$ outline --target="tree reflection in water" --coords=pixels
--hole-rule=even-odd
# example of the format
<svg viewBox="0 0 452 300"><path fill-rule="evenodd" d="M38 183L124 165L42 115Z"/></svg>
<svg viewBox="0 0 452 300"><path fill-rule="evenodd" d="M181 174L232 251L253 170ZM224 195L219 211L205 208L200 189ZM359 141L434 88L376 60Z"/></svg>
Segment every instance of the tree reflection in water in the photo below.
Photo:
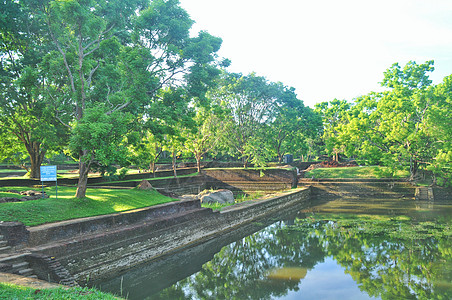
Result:
<svg viewBox="0 0 452 300"><path fill-rule="evenodd" d="M307 275L314 266L324 261L326 257L332 257L354 280L362 291L372 297L384 299L452 299L452 228L450 219L430 221L417 221L404 217L367 216L323 214L317 214L306 218L298 218L284 222L280 221L252 235L226 246L210 261L204 264L199 272L150 297L150 299L268 299L283 298L290 291L298 291L303 284L302 277L290 280L272 279L268 275L272 270L284 268L296 268L308 270Z"/></svg>

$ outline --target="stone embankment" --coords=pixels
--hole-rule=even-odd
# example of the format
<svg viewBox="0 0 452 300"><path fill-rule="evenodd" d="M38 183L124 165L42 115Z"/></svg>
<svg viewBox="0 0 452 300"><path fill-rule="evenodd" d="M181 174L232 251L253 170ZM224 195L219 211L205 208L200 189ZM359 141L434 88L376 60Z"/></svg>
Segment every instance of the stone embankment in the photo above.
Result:
<svg viewBox="0 0 452 300"><path fill-rule="evenodd" d="M0 226L0 230L6 235L14 238L10 244L14 249L14 253L21 252L21 262L10 260L11 256L3 254L0 263L6 273L11 267L20 263L33 271L33 275L39 278L68 285L83 284L90 280L96 280L108 277L134 266L180 249L197 244L229 231L233 230L251 222L292 206L307 203L310 198L310 188L303 188L282 193L272 198L240 204L218 212L200 206L199 200L180 201L112 215L94 217L26 228L17 224L8 224L11 226Z"/></svg>
<svg viewBox="0 0 452 300"><path fill-rule="evenodd" d="M327 201L342 198L376 198L380 199L387 198L413 198L422 201L447 201L452 199L452 189L437 187L428 187L416 186L403 180L385 179L309 179L303 178L299 180L299 186L312 186L312 199L321 199Z"/></svg>

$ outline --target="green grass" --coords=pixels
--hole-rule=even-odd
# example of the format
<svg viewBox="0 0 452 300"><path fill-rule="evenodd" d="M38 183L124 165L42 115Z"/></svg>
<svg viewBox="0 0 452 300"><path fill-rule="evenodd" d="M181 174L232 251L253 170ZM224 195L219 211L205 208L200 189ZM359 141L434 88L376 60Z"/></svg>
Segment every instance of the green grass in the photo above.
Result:
<svg viewBox="0 0 452 300"><path fill-rule="evenodd" d="M122 190L114 189L87 189L87 198L81 199L74 198L76 187L58 186L58 199L56 199L55 187L45 187L45 191L51 198L22 202L0 203L0 220L5 221L16 221L21 222L28 226L34 226L42 224L85 217L110 214L129 210L151 206L174 201L174 199L164 196L154 190L150 191L135 189ZM0 192L11 189L18 190L29 190L29 187L1 187Z"/></svg>
<svg viewBox="0 0 452 300"><path fill-rule="evenodd" d="M110 300L117 299L119 298L110 294L104 293L94 289L82 288L73 288L67 289L62 287L60 288L38 289L11 284L5 283L0 283L0 299L34 299L38 300L59 299L81 299L90 300L101 299Z"/></svg>
<svg viewBox="0 0 452 300"><path fill-rule="evenodd" d="M254 200L262 197L266 194L265 193L261 191L254 191L256 192L251 192L247 194L239 194L234 196L236 202L232 203L227 203L223 204L217 203L201 203L202 208L203 207L210 208L215 211L220 211L224 208L239 203L251 200Z"/></svg>
<svg viewBox="0 0 452 300"><path fill-rule="evenodd" d="M330 168L321 168L315 169L306 173L304 177L309 178L313 177L318 178L363 178L367 179L390 178L404 178L409 176L409 172L404 170L398 171L394 175L388 167L372 166L366 167L352 167Z"/></svg>
<svg viewBox="0 0 452 300"><path fill-rule="evenodd" d="M15 172L13 173L20 172L26 173L26 171L22 169L0 169L0 173L8 173Z"/></svg>
<svg viewBox="0 0 452 300"><path fill-rule="evenodd" d="M5 197L21 198L23 196L15 193L4 192L0 191L0 198Z"/></svg>

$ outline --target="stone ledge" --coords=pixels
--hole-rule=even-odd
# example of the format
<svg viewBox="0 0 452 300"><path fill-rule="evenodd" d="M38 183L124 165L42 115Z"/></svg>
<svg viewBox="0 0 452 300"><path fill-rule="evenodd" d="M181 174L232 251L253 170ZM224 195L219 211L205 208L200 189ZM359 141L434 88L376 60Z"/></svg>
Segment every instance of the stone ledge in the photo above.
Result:
<svg viewBox="0 0 452 300"><path fill-rule="evenodd" d="M32 247L47 243L54 241L62 240L82 235L90 234L107 230L118 227L141 222L166 215L170 215L185 211L195 210L201 207L199 201L193 200L187 200L183 201L177 201L139 209L109 215L105 215L65 221L37 226L28 228L30 234L27 246Z"/></svg>

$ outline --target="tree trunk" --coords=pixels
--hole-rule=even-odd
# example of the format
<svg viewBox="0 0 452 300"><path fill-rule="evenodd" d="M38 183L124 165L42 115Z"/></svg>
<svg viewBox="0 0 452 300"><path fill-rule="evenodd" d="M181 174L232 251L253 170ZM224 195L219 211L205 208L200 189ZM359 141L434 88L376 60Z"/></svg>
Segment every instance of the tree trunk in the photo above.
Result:
<svg viewBox="0 0 452 300"><path fill-rule="evenodd" d="M197 166L197 172L200 173L201 169L200 171L201 162L201 158L200 156L196 156Z"/></svg>
<svg viewBox="0 0 452 300"><path fill-rule="evenodd" d="M155 170L156 166L155 168L156 163L155 162L151 162L150 165L150 169L153 174L154 179L156 177Z"/></svg>
<svg viewBox="0 0 452 300"><path fill-rule="evenodd" d="M419 166L417 160L415 160L412 158L410 158L410 181L414 181L416 177Z"/></svg>
<svg viewBox="0 0 452 300"><path fill-rule="evenodd" d="M40 146L40 142L31 142L30 144L26 145L26 148L29 155L31 164L29 177L35 179L40 179L40 167L44 158L46 151L41 149Z"/></svg>
<svg viewBox="0 0 452 300"><path fill-rule="evenodd" d="M243 168L247 168L248 162L248 158L249 157L245 156L242 158Z"/></svg>
<svg viewBox="0 0 452 300"><path fill-rule="evenodd" d="M172 164L174 176L175 178L177 177L176 164L176 155L174 150L172 153Z"/></svg>
<svg viewBox="0 0 452 300"><path fill-rule="evenodd" d="M83 157L87 152L86 150L82 151L81 152L79 163L79 178L77 186L77 188L75 196L77 198L84 198L86 197L87 183L88 179L88 175L91 163L87 163L82 161Z"/></svg>

